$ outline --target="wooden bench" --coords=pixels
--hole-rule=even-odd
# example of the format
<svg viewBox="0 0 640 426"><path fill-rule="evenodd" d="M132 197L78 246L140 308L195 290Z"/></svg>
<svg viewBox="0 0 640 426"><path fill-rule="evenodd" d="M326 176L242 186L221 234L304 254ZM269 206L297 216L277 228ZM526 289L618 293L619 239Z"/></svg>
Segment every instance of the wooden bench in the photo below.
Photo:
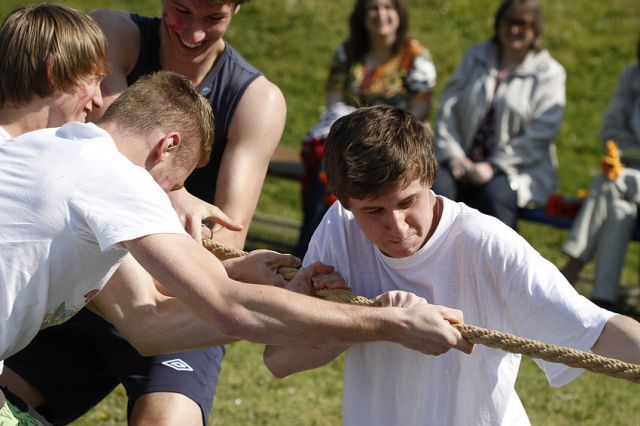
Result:
<svg viewBox="0 0 640 426"><path fill-rule="evenodd" d="M274 153L268 167L268 175L296 181L302 181L304 170L300 155L300 150L288 147L279 146Z"/></svg>
<svg viewBox="0 0 640 426"><path fill-rule="evenodd" d="M520 209L518 213L518 219L521 220L564 229L570 229L573 223L573 219L568 217L554 216L548 215L543 207L529 208ZM640 306L640 286L625 285L621 283L619 290L619 297L624 300L631 306ZM633 241L640 241L640 226L636 226L632 238ZM581 281L593 282L592 278L579 277ZM640 281L640 269L637 273Z"/></svg>
<svg viewBox="0 0 640 426"><path fill-rule="evenodd" d="M537 207L533 208L523 208L518 210L518 219L531 222L542 224L558 228L569 229L573 223L573 219L568 217L556 216L548 215L543 207ZM632 236L632 240L636 241L640 241L640 226L637 225Z"/></svg>

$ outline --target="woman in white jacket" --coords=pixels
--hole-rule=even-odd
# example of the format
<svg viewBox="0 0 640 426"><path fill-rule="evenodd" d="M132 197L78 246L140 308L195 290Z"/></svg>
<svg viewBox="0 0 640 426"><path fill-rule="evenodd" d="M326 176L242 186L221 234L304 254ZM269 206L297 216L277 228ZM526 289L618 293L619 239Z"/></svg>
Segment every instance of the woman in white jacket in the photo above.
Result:
<svg viewBox="0 0 640 426"><path fill-rule="evenodd" d="M455 200L460 201L498 218L515 229L518 208L531 203L542 204L555 191L557 162L555 150L555 141L561 125L565 103L565 70L542 46L543 21L541 8L537 0L504 0L496 12L493 39L474 46L467 51L461 63L448 82L443 92L436 123L436 154L442 170L433 186L434 191Z"/></svg>
<svg viewBox="0 0 640 426"><path fill-rule="evenodd" d="M597 175L592 182L589 195L583 203L569 235L563 246L563 251L571 257L562 270L569 282L575 282L584 264L595 255L595 270L594 285L591 297L595 303L610 310L627 313L628 307L617 304L617 293L627 244L637 223L638 204L640 200L640 131L640 43L638 49L638 63L629 66L621 73L618 85L604 118L600 136L604 143L611 140L617 144L624 167L618 177L610 180L602 174Z"/></svg>

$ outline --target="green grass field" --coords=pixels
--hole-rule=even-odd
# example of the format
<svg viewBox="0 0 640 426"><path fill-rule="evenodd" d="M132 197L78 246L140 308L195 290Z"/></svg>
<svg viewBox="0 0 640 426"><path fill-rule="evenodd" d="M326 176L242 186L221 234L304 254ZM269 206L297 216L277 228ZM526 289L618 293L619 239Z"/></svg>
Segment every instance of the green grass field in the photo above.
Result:
<svg viewBox="0 0 640 426"><path fill-rule="evenodd" d="M593 175L599 171L599 156L603 153L598 137L601 120L622 69L635 60L635 50L640 33L640 2L636 0L573 0L563 1L541 0L545 10L545 45L567 71L567 108L558 146L561 191L570 194L587 187ZM255 0L243 6L227 35L230 42L282 89L287 99L288 117L282 145L296 148L308 128L315 123L323 103L323 88L328 66L335 47L347 35L347 19L352 2L341 0ZM335 425L340 423L341 397L341 359L321 369L282 380L272 379L261 362L262 346L241 342L229 346L210 423L214 425ZM550 389L543 374L532 361L525 359L516 386L534 425L640 425L640 387L627 382L589 373L561 389ZM405 0L411 13L411 33L431 50L438 72L435 107L442 87L468 47L491 36L493 16L499 0ZM300 221L299 189L296 184L268 177L258 208L259 212ZM542 254L558 266L565 262L559 248L567 232L533 224L523 224L520 231ZM120 425L126 422L124 391L120 388L74 425ZM159 13L161 0L67 0L62 3L86 10L101 7L121 8L152 15ZM638 263L640 248L634 242L629 249L623 276L624 284L637 286L640 280ZM0 5L0 16L27 1L4 0ZM588 284L583 283L578 289L588 292Z"/></svg>

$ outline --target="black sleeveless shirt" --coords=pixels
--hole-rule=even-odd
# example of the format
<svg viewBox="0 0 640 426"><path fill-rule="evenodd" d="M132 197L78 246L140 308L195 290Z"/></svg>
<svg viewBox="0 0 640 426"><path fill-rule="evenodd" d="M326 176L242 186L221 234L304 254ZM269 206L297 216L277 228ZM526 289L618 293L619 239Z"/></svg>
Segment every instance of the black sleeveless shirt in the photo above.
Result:
<svg viewBox="0 0 640 426"><path fill-rule="evenodd" d="M225 48L199 86L199 90L212 106L215 124L213 149L210 162L205 166L195 170L185 182L186 189L195 196L210 203L214 202L215 189L222 156L227 143L227 136L230 123L237 105L249 84L262 74L241 57L238 52L225 42ZM127 77L127 81L130 86L140 77L161 70L160 57L160 19L140 16L136 14L131 14L132 21L138 26L140 33L140 53L135 67Z"/></svg>

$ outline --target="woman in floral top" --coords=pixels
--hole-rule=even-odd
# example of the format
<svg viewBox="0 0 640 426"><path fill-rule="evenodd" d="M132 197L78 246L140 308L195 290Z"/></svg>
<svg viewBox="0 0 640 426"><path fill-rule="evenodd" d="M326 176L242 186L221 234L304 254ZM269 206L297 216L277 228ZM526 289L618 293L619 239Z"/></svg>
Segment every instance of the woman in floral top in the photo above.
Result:
<svg viewBox="0 0 640 426"><path fill-rule="evenodd" d="M333 198L329 193L323 180L322 165L323 142L333 121L356 107L385 104L402 108L411 112L424 122L428 119L431 107L431 100L436 81L436 71L428 51L416 40L408 36L408 14L400 0L357 0L350 17L350 34L348 39L338 47L333 59L326 88L326 110L319 122L308 134L305 140L302 154L305 167L302 200L304 217L296 254L301 257L305 254L308 242Z"/></svg>
<svg viewBox="0 0 640 426"><path fill-rule="evenodd" d="M328 108L336 102L341 102L357 107L378 104L388 104L408 110L424 121L428 118L433 90L436 82L436 71L428 51L416 40L408 36L408 14L400 0L358 0L350 17L350 35L346 42L339 46L333 58L326 89Z"/></svg>

